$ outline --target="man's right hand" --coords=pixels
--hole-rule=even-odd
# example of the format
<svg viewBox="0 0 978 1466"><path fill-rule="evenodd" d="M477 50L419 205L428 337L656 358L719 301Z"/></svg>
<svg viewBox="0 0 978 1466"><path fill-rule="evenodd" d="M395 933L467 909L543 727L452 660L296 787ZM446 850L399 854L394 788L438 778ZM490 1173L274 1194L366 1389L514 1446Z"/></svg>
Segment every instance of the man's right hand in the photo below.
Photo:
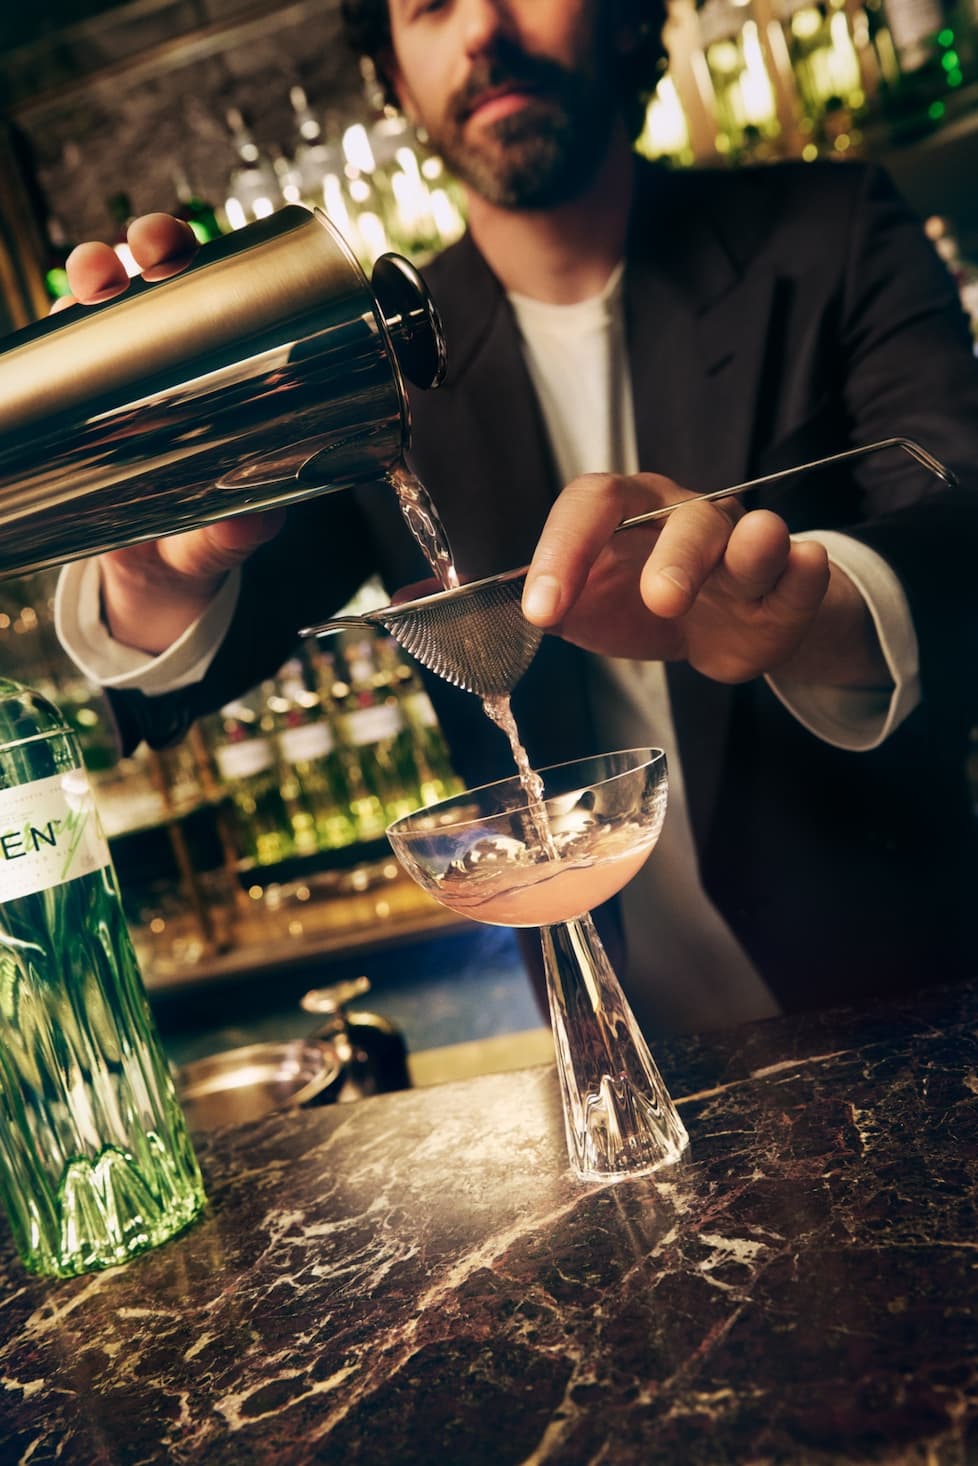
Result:
<svg viewBox="0 0 978 1466"><path fill-rule="evenodd" d="M109 631L116 640L154 656L166 650L203 612L231 570L277 533L286 517L282 509L240 515L196 530L100 555L103 611ZM128 229L128 244L147 281L162 280L184 269L196 253L197 243L188 225L164 213L154 213L135 219ZM73 304L95 304L125 291L129 280L122 263L109 244L87 241L74 249L65 263L72 295L59 301L54 310Z"/></svg>

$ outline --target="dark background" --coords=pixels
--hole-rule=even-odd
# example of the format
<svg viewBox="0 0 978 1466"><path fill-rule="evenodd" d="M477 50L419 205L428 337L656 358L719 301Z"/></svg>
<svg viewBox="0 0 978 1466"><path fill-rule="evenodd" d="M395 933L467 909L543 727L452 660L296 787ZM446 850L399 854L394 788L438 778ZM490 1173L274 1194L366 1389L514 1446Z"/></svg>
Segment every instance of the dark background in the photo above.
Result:
<svg viewBox="0 0 978 1466"><path fill-rule="evenodd" d="M291 86L302 85L321 120L331 111L341 127L370 115L357 66L341 39L337 0L299 0L278 4L239 0L131 0L123 5L102 0L6 0L0 8L0 112L24 138L49 208L71 239L112 238L115 226L106 200L114 193L127 192L136 213L175 205L174 174L180 169L199 194L221 204L237 159L224 114L230 106L241 110L261 146L289 155L296 144L295 117L288 97Z"/></svg>

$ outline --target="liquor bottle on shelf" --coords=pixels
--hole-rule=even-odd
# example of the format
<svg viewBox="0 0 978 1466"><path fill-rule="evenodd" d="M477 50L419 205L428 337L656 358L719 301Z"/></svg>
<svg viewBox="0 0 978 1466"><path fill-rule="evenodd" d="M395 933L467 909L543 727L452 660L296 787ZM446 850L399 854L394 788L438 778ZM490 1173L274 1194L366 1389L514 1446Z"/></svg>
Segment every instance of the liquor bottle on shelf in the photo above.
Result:
<svg viewBox="0 0 978 1466"><path fill-rule="evenodd" d="M376 785L382 797L388 822L416 809L420 802L418 774L413 755L412 738L390 673L378 660L379 639L365 638L349 643L345 650L353 709L346 717L347 729L351 715L360 731L358 736L367 738L368 760L375 768Z"/></svg>
<svg viewBox="0 0 978 1466"><path fill-rule="evenodd" d="M249 221L266 217L274 212L282 203L279 183L273 165L260 149L247 126L241 112L234 107L226 112L226 120L239 160L230 177L228 198L225 202L225 213L229 226L233 229L239 228Z"/></svg>
<svg viewBox="0 0 978 1466"><path fill-rule="evenodd" d="M423 258L444 242L436 215L432 189L422 167L428 160L404 117L383 112L371 123L367 135L375 163L373 178L383 205L386 228L393 247L412 258Z"/></svg>
<svg viewBox="0 0 978 1466"><path fill-rule="evenodd" d="M43 264L43 273L45 289L51 299L56 300L71 294L66 269L66 262L73 246L68 239L62 223L58 218L51 216L46 220L45 237L45 256Z"/></svg>
<svg viewBox="0 0 978 1466"><path fill-rule="evenodd" d="M349 789L332 727L324 715L320 694L308 687L301 659L290 659L266 687L266 707L273 717L281 771L281 792L290 815L297 854L336 849L352 844L357 839L357 828L350 809Z"/></svg>
<svg viewBox="0 0 978 1466"><path fill-rule="evenodd" d="M956 93L968 79L970 38L961 25L954 7L945 0L866 0L866 11L885 80L881 92L884 113L894 139L908 139L942 124Z"/></svg>
<svg viewBox="0 0 978 1466"><path fill-rule="evenodd" d="M377 181L371 174L350 168L346 174L347 209L351 224L353 246L364 268L369 270L381 255L391 250L392 244L387 227L387 205L379 193Z"/></svg>
<svg viewBox="0 0 978 1466"><path fill-rule="evenodd" d="M216 717L206 720L208 739L221 781L227 789L234 812L235 839L241 858L258 865L274 864L294 854L293 827L281 793L279 768L274 741L263 727L253 699L241 699L225 706Z"/></svg>
<svg viewBox="0 0 978 1466"><path fill-rule="evenodd" d="M716 95L704 57L702 33L695 0L672 0L661 36L666 50L666 72L678 99L688 132L689 149L693 163L716 163L716 140L719 126ZM639 151L646 151L644 140L639 143Z"/></svg>
<svg viewBox="0 0 978 1466"><path fill-rule="evenodd" d="M316 648L310 658L320 696L337 738L337 749L342 762L349 794L349 805L360 840L369 841L380 839L394 817L387 810L404 802L396 796L401 785L392 749L404 726L397 704L390 706L377 698L370 681L373 668L358 657L352 657L352 666L342 665L337 654Z"/></svg>
<svg viewBox="0 0 978 1466"><path fill-rule="evenodd" d="M744 18L744 9L730 0L705 0L698 10L701 42L714 93L719 131L716 138L717 152L733 160L765 159L774 155L781 130L774 89L756 21Z"/></svg>
<svg viewBox="0 0 978 1466"><path fill-rule="evenodd" d="M290 731L281 725L288 704L279 696L275 679L268 679L259 686L258 693L262 703L261 726L274 748L278 777L278 785L283 807L289 823L294 853L300 856L315 854L319 848L314 811L304 782L299 772L286 762L281 734Z"/></svg>
<svg viewBox="0 0 978 1466"><path fill-rule="evenodd" d="M464 785L452 766L450 754L433 706L415 666L406 661L393 637L380 637L377 643L377 661L399 701L405 724L406 760L410 761L422 805L433 803L462 791Z"/></svg>
<svg viewBox="0 0 978 1466"><path fill-rule="evenodd" d="M659 81L648 103L642 132L636 142L636 148L642 155L654 160L661 159L677 165L689 166L694 160L689 125L674 79L666 73Z"/></svg>
<svg viewBox="0 0 978 1466"><path fill-rule="evenodd" d="M175 211L176 216L188 223L199 243L204 244L220 237L223 232L212 204L198 196L190 184L185 173L179 169L174 172L174 187L178 202Z"/></svg>
<svg viewBox="0 0 978 1466"><path fill-rule="evenodd" d="M862 71L847 13L824 0L780 0L777 11L804 114L803 129L819 151L818 143L828 150L840 153L851 149L853 128L842 123L843 114L848 120L860 115L866 101ZM809 150L803 156L815 156Z"/></svg>
<svg viewBox="0 0 978 1466"><path fill-rule="evenodd" d="M297 136L290 164L290 178L298 192L297 200L309 207L323 208L325 199L324 190L327 177L338 178L343 175L344 161L339 141L326 138L323 125L310 106L305 90L298 85L290 88L289 97L293 111Z"/></svg>
<svg viewBox="0 0 978 1466"><path fill-rule="evenodd" d="M351 687L345 678L345 670L338 667L336 655L317 646L309 651L308 657L324 714L336 739L336 750L348 793L348 807L359 840L369 842L383 837L388 822L383 801L365 767L369 761L351 737L347 722L346 706L351 694ZM352 731L356 732L355 722Z"/></svg>

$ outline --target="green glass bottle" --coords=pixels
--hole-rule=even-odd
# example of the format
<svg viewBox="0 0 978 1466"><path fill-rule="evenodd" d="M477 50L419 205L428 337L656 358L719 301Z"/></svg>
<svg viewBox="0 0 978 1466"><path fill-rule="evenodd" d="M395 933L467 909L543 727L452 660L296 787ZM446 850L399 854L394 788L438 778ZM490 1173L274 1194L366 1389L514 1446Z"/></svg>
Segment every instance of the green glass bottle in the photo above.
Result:
<svg viewBox="0 0 978 1466"><path fill-rule="evenodd" d="M209 720L207 727L219 776L230 796L234 819L236 841L243 859L260 866L274 864L295 854L291 821L281 793L281 778L273 740L262 727L260 713L248 698L224 706L217 720Z"/></svg>
<svg viewBox="0 0 978 1466"><path fill-rule="evenodd" d="M282 789L290 814L297 851L330 850L347 846L357 839L357 829L349 806L350 794L330 723L324 715L320 695L307 686L301 661L296 657L285 664L270 687L266 705L273 715L282 777Z"/></svg>
<svg viewBox="0 0 978 1466"><path fill-rule="evenodd" d="M63 1277L122 1263L173 1236L195 1218L204 1204L203 1182L152 1019L123 913L116 877L75 736L55 705L21 685L0 678L0 1192L23 1263L33 1272Z"/></svg>
<svg viewBox="0 0 978 1466"><path fill-rule="evenodd" d="M323 713L335 741L334 746L347 806L357 840L366 842L383 838L388 821L383 800L375 787L369 765L371 760L362 758L360 749L351 736L357 729L348 725L347 709L353 696L351 685L343 679L334 654L317 647L312 650L310 659Z"/></svg>
<svg viewBox="0 0 978 1466"><path fill-rule="evenodd" d="M969 28L952 0L865 0L871 34L884 70L883 106L893 140L910 141L942 125L959 112L966 112L966 84L973 81L973 50ZM959 90L965 100L955 101Z"/></svg>
<svg viewBox="0 0 978 1466"><path fill-rule="evenodd" d="M365 783L382 810L384 826L417 808L421 801L417 785L417 772L411 757L410 741L396 695L392 692L389 676L376 665L373 644L367 639L344 647L349 679L349 691L343 710L343 732L347 744L355 750Z"/></svg>
<svg viewBox="0 0 978 1466"><path fill-rule="evenodd" d="M405 766L413 765L415 783L422 805L434 803L462 791L464 785L453 769L449 751L434 708L415 666L407 662L393 638L378 638L376 649L378 663L385 673L390 687L396 696L404 719L404 738L406 745Z"/></svg>
<svg viewBox="0 0 978 1466"><path fill-rule="evenodd" d="M174 212L176 216L188 223L198 242L204 244L221 237L223 232L212 204L195 193L183 171L177 170L174 175L174 181L178 204Z"/></svg>

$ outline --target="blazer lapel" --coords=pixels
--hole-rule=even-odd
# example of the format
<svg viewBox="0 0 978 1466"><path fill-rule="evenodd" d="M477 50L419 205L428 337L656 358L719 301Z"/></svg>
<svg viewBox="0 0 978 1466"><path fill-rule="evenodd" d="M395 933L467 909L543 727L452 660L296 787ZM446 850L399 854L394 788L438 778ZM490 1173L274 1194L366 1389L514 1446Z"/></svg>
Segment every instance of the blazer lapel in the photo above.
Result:
<svg viewBox="0 0 978 1466"><path fill-rule="evenodd" d="M477 251L466 238L433 266L428 279L445 327L449 364L444 384L436 392L412 394L411 404L415 431L414 463L423 481L430 484L446 527L461 576L465 581L504 570L530 560L542 525L559 487L546 431L521 350L518 332L503 291Z"/></svg>
<svg viewBox="0 0 978 1466"><path fill-rule="evenodd" d="M767 322L774 301L775 280L765 273L744 274L724 240L722 229L702 206L697 180L685 175L644 175L634 210L626 285L626 316L640 468L668 475L686 488L704 492L748 477L753 447L754 425L763 374ZM672 713L683 758L690 817L698 848L704 849L716 800L732 710L733 690L702 676L685 664L669 664L667 674ZM659 341L668 342L668 354L655 348Z"/></svg>
<svg viewBox="0 0 978 1466"><path fill-rule="evenodd" d="M631 228L626 286L626 316L640 465L645 470L665 473L689 489L702 492L738 481L746 475L752 451L753 430L763 374L768 322L776 290L775 276L764 272L744 272L726 243L721 226L703 205L697 179L688 175L645 176L644 169ZM660 341L668 342L667 352L656 348Z"/></svg>

